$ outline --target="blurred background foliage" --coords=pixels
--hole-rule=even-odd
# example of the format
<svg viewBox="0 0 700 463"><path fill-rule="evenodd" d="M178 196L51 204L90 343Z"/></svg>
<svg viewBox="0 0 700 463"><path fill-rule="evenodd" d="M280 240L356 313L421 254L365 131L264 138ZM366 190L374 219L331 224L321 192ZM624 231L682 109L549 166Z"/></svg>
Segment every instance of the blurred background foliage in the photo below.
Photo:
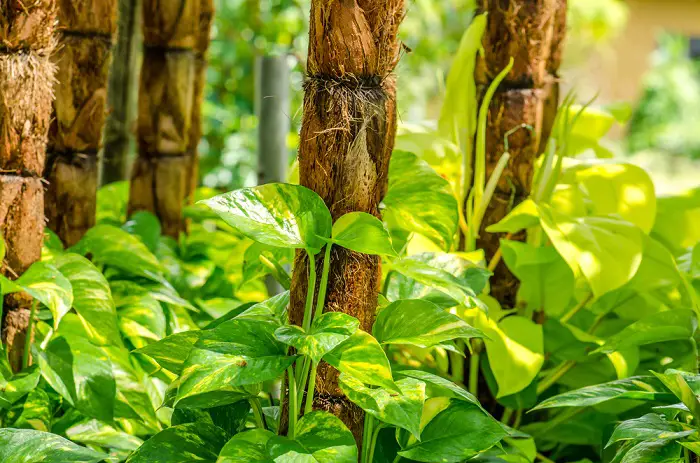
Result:
<svg viewBox="0 0 700 463"><path fill-rule="evenodd" d="M256 57L265 54L280 54L288 56L292 74L292 99L289 114L293 126L288 139L290 162L295 157L301 118L303 78L307 48L309 0L216 0L216 16L209 62L207 96L205 107L205 136L201 144L201 180L205 186L223 189L231 189L256 183L256 162L257 128L255 85L256 77ZM700 110L700 66L689 58L687 38L666 34L659 37L659 47L652 57L653 65L644 82L643 96L639 102L631 102L635 111L624 138L616 143L617 152L628 153L651 150L658 154L700 157ZM441 105L443 86L453 56L461 37L474 14L476 0L409 0L407 14L400 33L406 49L398 68L398 101L401 123L414 123L434 120ZM583 66L592 54L606 54L617 37L623 33L629 16L629 7L624 0L569 0L569 26L565 70Z"/></svg>

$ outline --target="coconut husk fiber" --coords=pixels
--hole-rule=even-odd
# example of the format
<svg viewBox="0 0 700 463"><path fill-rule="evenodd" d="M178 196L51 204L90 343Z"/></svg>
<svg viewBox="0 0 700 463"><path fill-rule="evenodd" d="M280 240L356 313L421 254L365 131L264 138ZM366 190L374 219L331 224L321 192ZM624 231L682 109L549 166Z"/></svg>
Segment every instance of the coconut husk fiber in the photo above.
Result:
<svg viewBox="0 0 700 463"><path fill-rule="evenodd" d="M0 231L6 243L6 255L0 266L2 274L14 279L40 258L44 227L42 174L44 166L55 70L50 58L55 45L53 34L56 17L54 0L0 0ZM2 322L2 336L13 370L19 371L28 326L30 299L25 293L5 298L6 309Z"/></svg>
<svg viewBox="0 0 700 463"><path fill-rule="evenodd" d="M334 220L349 212L360 211L380 216L379 206L388 186L388 169L396 131L395 79L392 74L400 56L401 44L396 34L404 13L404 0L313 0L311 7L309 54L299 155L300 183L318 193L329 208ZM325 310L347 313L359 319L363 330L370 331L374 321L377 297L381 278L380 259L335 247L332 254ZM353 433L359 445L362 441L364 414L344 396L338 385L338 371L323 362L319 368L314 408L328 411L339 417ZM305 254L297 253L291 289L290 320L298 326L302 323L308 280L308 261ZM316 265L323 264L320 255Z"/></svg>
<svg viewBox="0 0 700 463"><path fill-rule="evenodd" d="M562 0L481 0L481 11L488 12L488 25L483 38L483 46L487 53L485 59L478 59L476 76L479 83L486 84L492 81L507 65L512 56L515 64L503 84L521 88L543 87L551 77L550 61L554 52L561 59L557 44L562 41L555 38L555 28L561 16ZM565 24L563 29L556 29L560 36L565 29ZM565 13L566 5L562 5Z"/></svg>
<svg viewBox="0 0 700 463"><path fill-rule="evenodd" d="M484 56L478 58L476 75L481 99L492 81L507 65L510 58L514 58L514 66L497 91L488 110L486 137L486 159L487 175L491 174L505 150L504 137L510 131L524 124L532 129L519 129L508 137L511 159L500 180L493 199L486 212L477 245L485 250L489 260L498 251L502 235L486 233L484 229L504 218L512 209L529 196L536 159L546 148L558 107L559 89L557 74L561 59L566 27L566 14L567 0L535 0L531 1L481 0L481 10L488 12L488 25L483 40ZM495 269L490 292L505 307L516 307L519 283L502 261ZM509 238L520 241L525 238L525 232Z"/></svg>

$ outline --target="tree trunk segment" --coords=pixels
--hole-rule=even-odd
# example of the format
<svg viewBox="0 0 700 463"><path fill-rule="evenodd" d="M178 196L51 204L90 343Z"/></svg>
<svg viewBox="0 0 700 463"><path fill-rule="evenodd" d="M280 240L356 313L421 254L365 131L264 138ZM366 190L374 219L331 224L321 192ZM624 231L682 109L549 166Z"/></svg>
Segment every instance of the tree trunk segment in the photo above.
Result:
<svg viewBox="0 0 700 463"><path fill-rule="evenodd" d="M185 201L191 188L190 181L192 164L190 152L190 137L192 126L192 111L194 98L195 52L199 40L200 0L143 0L144 61L141 72L137 139L138 143L138 157L132 171L129 205L129 214L141 210L152 212L160 219L163 233L175 238L186 229L182 214Z"/></svg>
<svg viewBox="0 0 700 463"><path fill-rule="evenodd" d="M54 0L23 2L16 0L0 0L0 233L5 240L7 251L0 268L3 275L13 279L22 274L29 266L40 258L44 226L44 190L41 177L45 165L47 136L49 130L55 68L50 58L55 46L54 29L56 18L56 5ZM13 370L20 371L29 317L30 297L25 294L6 296L0 330Z"/></svg>
<svg viewBox="0 0 700 463"><path fill-rule="evenodd" d="M347 212L361 211L379 216L379 205L388 187L388 169L396 131L395 80L392 73L399 59L401 46L397 36L399 26L404 14L404 0L313 0L311 6L309 54L299 157L300 183L321 195L335 220ZM336 247L332 251L329 283L325 311L337 311L347 313L359 319L363 330L370 331L374 320L381 275L379 258L352 252ZM340 417L361 443L364 414L344 396L338 386L338 371L323 362L319 368L314 408L326 410ZM305 254L297 253L291 290L290 318L293 323L301 325L308 281L308 262ZM316 267L321 267L322 258L319 254Z"/></svg>
<svg viewBox="0 0 700 463"><path fill-rule="evenodd" d="M506 67L511 57L515 60L513 68L499 88L489 108L486 138L487 175L491 174L505 149L504 138L507 132L523 124L531 126L533 130L520 129L509 137L509 151L512 157L503 175L483 221L478 246L485 249L489 259L498 251L501 235L486 233L485 228L499 221L530 194L535 161L545 148L556 115L559 96L558 73L566 27L566 14L567 0L481 0L480 10L488 13L488 24L483 40L485 55L477 63L476 79L482 95L496 76ZM515 307L518 281L501 261L492 280L491 292L504 307ZM524 239L523 233L512 239Z"/></svg>

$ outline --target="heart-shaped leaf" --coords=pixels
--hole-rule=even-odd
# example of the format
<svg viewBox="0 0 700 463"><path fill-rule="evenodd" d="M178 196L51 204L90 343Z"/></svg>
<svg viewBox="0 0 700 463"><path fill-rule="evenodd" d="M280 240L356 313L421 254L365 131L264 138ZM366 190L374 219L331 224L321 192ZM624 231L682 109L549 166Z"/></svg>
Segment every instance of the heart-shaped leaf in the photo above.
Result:
<svg viewBox="0 0 700 463"><path fill-rule="evenodd" d="M102 461L109 456L77 445L57 435L45 432L23 429L0 429L0 460L4 463L97 463Z"/></svg>
<svg viewBox="0 0 700 463"><path fill-rule="evenodd" d="M447 463L467 460L492 447L508 435L504 428L491 416L483 412L481 408L467 402L451 399L443 410L438 412L423 428L421 432L421 440L404 446L398 454L405 458L422 462L433 462L438 461ZM442 399L430 399L433 401Z"/></svg>
<svg viewBox="0 0 700 463"><path fill-rule="evenodd" d="M83 322L93 343L100 345L116 344L121 346L121 339L117 323L117 315L109 284L101 272L87 259L77 254L65 253L56 256L53 261L54 265L69 281L72 287L73 299L72 305Z"/></svg>
<svg viewBox="0 0 700 463"><path fill-rule="evenodd" d="M53 265L42 262L36 262L16 280L12 281L0 274L0 289L3 294L25 292L46 306L50 311L53 317L53 328L57 328L61 320L71 309L73 301L72 287L70 281Z"/></svg>
<svg viewBox="0 0 700 463"><path fill-rule="evenodd" d="M362 212L353 212L341 216L334 224L332 230L332 242L347 249L358 252L371 255L388 255L392 256L396 255L391 243L391 238L383 223L375 217L369 214Z"/></svg>
<svg viewBox="0 0 700 463"><path fill-rule="evenodd" d="M426 348L441 344L446 341L457 339L466 339L484 336L481 331L468 325L465 321L432 303L424 300L416 299L414 300L400 300L390 304L379 312L373 328L373 334L381 344L408 344Z"/></svg>
<svg viewBox="0 0 700 463"><path fill-rule="evenodd" d="M353 435L337 417L325 412L315 411L304 415L297 424L295 440L281 436L277 436L267 430L257 429L238 434L231 439L223 448L216 463L272 462L281 463L305 462L312 463L356 463L358 459L358 451Z"/></svg>
<svg viewBox="0 0 700 463"><path fill-rule="evenodd" d="M389 174L389 187L383 202L385 206L383 217L392 230L396 228L420 234L434 242L443 250L450 250L458 227L458 205L449 182L436 173L429 165L414 154L399 150L395 150L392 156Z"/></svg>
<svg viewBox="0 0 700 463"><path fill-rule="evenodd" d="M296 357L286 355L287 347L274 338L275 324L256 320L234 319L208 331L196 342L184 364L176 400L176 406L183 400L199 395L220 391L232 392L229 404L251 395L239 388L256 384L279 377L294 361Z"/></svg>
<svg viewBox="0 0 700 463"><path fill-rule="evenodd" d="M213 463L217 461L218 454L226 441L226 436L223 430L211 424L203 423L189 423L171 427L160 432L149 439L127 459L127 463L166 463L196 461Z"/></svg>
<svg viewBox="0 0 700 463"><path fill-rule="evenodd" d="M356 332L359 326L359 320L347 314L335 312L329 312L321 315L314 321L309 333L305 333L303 329L294 325L282 326L275 331L275 336L279 341L296 348L299 354L310 357L314 363L319 363L323 356L345 341Z"/></svg>
<svg viewBox="0 0 700 463"><path fill-rule="evenodd" d="M400 390L394 383L390 365L385 353L381 346L374 337L359 329L350 337L339 345L325 356L324 360L343 373L360 381L365 384L384 387L400 394Z"/></svg>
<svg viewBox="0 0 700 463"><path fill-rule="evenodd" d="M267 184L261 186L237 190L202 201L230 225L253 240L271 246L289 248L305 248L317 253L325 244L324 240L331 237L332 221L331 215L323 201L314 191L299 185L279 184Z"/></svg>
<svg viewBox="0 0 700 463"><path fill-rule="evenodd" d="M342 373L339 380L340 388L351 401L382 422L404 429L412 433L416 438L420 438L420 424L423 405L426 399L425 388L425 383L413 378L405 378L395 382L402 394L398 394L381 388L369 388L356 379Z"/></svg>

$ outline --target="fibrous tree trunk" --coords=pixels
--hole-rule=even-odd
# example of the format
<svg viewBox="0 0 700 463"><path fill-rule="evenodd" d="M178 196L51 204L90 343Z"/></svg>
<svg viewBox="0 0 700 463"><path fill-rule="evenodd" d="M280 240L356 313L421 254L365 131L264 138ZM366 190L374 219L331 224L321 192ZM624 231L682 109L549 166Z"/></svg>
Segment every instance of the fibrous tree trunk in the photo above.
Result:
<svg viewBox="0 0 700 463"><path fill-rule="evenodd" d="M202 121L202 107L205 97L207 62L207 55L211 40L211 28L214 16L214 7L213 0L201 0L200 7L200 18L198 26L198 37L195 54L194 96L192 110L192 116L189 140L188 154L190 158L189 185L186 199L190 203L198 182L198 163L199 159L198 152L198 146L202 137L203 126Z"/></svg>
<svg viewBox="0 0 700 463"><path fill-rule="evenodd" d="M139 94L137 139L138 143L138 156L132 168L129 204L129 213L144 210L155 214L160 220L163 232L172 237L177 237L186 229L182 214L184 202L191 188L190 183L191 172L190 139L194 94L195 52L198 42L200 18L200 0L143 0L143 29L144 45Z"/></svg>
<svg viewBox="0 0 700 463"><path fill-rule="evenodd" d="M45 201L45 211L49 226L68 247L79 241L87 230L95 224L96 200L98 177L98 152L101 148L102 134L106 113L107 87L113 38L116 31L116 10L117 0L57 0L60 37L58 48L54 58L57 68L53 117L50 129L45 176L48 182Z"/></svg>
<svg viewBox="0 0 700 463"><path fill-rule="evenodd" d="M101 181L103 185L128 179L128 170L129 160L134 145L135 112L138 92L138 73L141 38L140 29L141 7L140 0L118 0L118 30L116 44L114 48L112 64L110 71L108 97L108 114L104 134L104 144L101 169Z"/></svg>
<svg viewBox="0 0 700 463"><path fill-rule="evenodd" d="M398 28L404 14L404 0L312 0L311 8L309 52L299 155L300 183L321 195L335 220L347 212L360 211L379 216L379 204L387 190L388 170L396 129L395 80L392 73L398 61L401 46L397 36ZM370 331L374 320L380 278L380 259L335 247L332 253L329 282L325 311L337 311L347 313L359 319L363 330ZM364 418L361 410L350 402L338 387L338 372L323 362L319 368L313 408L330 411L344 422L360 443ZM299 253L296 259L291 291L290 319L293 323L301 325L308 282L308 263L305 254Z"/></svg>
<svg viewBox="0 0 700 463"><path fill-rule="evenodd" d="M50 59L55 46L56 5L54 0L0 0L0 233L5 240L7 251L0 268L3 275L14 278L22 274L29 266L40 258L44 226L44 189L41 177L44 171L47 138L50 121L55 68ZM6 347L12 368L17 372L21 366L29 319L30 297L24 294L5 297L2 321L2 340Z"/></svg>
<svg viewBox="0 0 700 463"><path fill-rule="evenodd" d="M497 91L489 108L486 135L486 153L487 175L491 174L505 150L504 138L508 132L524 124L532 128L519 130L508 136L511 159L502 177L483 221L478 246L486 250L486 255L490 258L498 251L501 236L484 232L485 228L499 221L530 194L536 157L543 152L548 140L557 111L559 96L558 73L566 27L567 0L481 0L481 10L488 13L488 25L483 39L484 55L477 64L476 80L482 95L492 81L507 65L512 56L515 64ZM518 284L517 280L502 261L495 270L490 292L506 307L515 307ZM512 239L525 238L523 234Z"/></svg>

